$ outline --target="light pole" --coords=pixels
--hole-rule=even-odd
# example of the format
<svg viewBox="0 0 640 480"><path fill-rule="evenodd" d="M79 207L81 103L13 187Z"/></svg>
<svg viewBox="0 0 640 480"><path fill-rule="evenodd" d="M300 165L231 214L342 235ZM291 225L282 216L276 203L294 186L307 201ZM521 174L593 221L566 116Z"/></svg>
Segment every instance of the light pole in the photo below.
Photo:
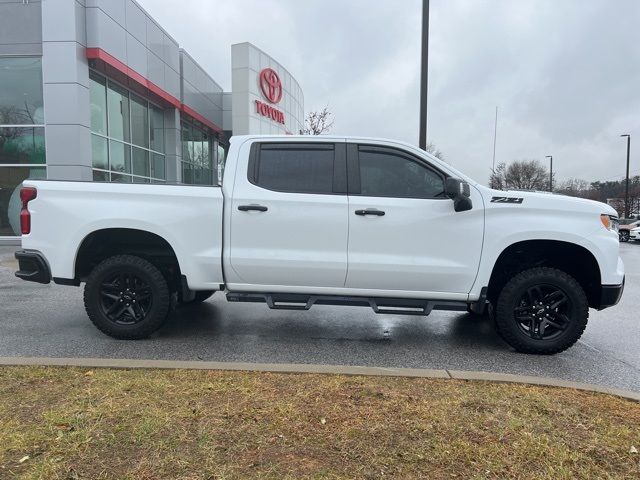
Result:
<svg viewBox="0 0 640 480"><path fill-rule="evenodd" d="M620 137L626 137L627 139L626 167L626 174L625 197L625 218L629 218L630 213L629 210L629 177L630 155L630 138L631 138L630 134L624 134Z"/></svg>
<svg viewBox="0 0 640 480"><path fill-rule="evenodd" d="M427 139L427 102L428 80L428 50L429 28L429 0L423 0L422 23L422 31L421 72L420 97L419 147L426 151Z"/></svg>
<svg viewBox="0 0 640 480"><path fill-rule="evenodd" d="M498 106L496 106L495 111L494 135L493 144L493 151L492 168L492 172L495 173L495 162L496 146L497 132L498 110Z"/></svg>
<svg viewBox="0 0 640 480"><path fill-rule="evenodd" d="M549 191L552 192L553 190L553 156L551 155L544 157L550 159L550 172L549 187Z"/></svg>

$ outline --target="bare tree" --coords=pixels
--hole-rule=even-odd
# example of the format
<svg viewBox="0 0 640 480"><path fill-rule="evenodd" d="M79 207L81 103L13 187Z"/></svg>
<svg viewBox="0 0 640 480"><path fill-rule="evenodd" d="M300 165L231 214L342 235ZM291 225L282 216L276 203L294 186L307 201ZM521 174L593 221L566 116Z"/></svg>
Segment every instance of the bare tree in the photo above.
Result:
<svg viewBox="0 0 640 480"><path fill-rule="evenodd" d="M309 112L305 119L305 126L300 132L301 135L320 135L324 133L328 133L333 126L334 122L333 118L333 114L329 111L326 105L322 110Z"/></svg>
<svg viewBox="0 0 640 480"><path fill-rule="evenodd" d="M587 198L591 189L591 184L584 180L575 178L571 178L564 181L559 184L556 190L558 192L570 196Z"/></svg>
<svg viewBox="0 0 640 480"><path fill-rule="evenodd" d="M517 160L508 165L504 163L500 163L490 177L489 184L490 188L503 189L538 190L547 190L549 185L549 171L537 160Z"/></svg>
<svg viewBox="0 0 640 480"><path fill-rule="evenodd" d="M11 105L10 107L0 107L0 124L11 125L26 123L21 115L21 112ZM20 135L20 129L15 127L3 127L0 133L0 151L3 151L5 143L16 138Z"/></svg>
<svg viewBox="0 0 640 480"><path fill-rule="evenodd" d="M506 163L501 162L491 174L489 178L489 187L498 190L503 190L507 188L505 184L506 168Z"/></svg>
<svg viewBox="0 0 640 480"><path fill-rule="evenodd" d="M445 156L443 152L439 149L432 143L431 142L426 145L425 151L430 154L439 159L440 160L445 161Z"/></svg>

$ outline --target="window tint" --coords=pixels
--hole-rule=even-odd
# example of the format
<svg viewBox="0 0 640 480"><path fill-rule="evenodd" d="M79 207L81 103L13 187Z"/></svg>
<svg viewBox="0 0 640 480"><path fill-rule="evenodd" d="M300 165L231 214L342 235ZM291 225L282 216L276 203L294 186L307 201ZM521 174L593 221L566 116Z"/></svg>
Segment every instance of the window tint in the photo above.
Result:
<svg viewBox="0 0 640 480"><path fill-rule="evenodd" d="M104 78L97 76L90 72L90 100L91 130L102 135L107 135L107 111L106 88L106 82Z"/></svg>
<svg viewBox="0 0 640 480"><path fill-rule="evenodd" d="M109 168L109 165L107 139L96 135L91 135L92 139L92 151L93 167L96 168L106 170Z"/></svg>
<svg viewBox="0 0 640 480"><path fill-rule="evenodd" d="M216 142L217 147L217 151L218 161L217 167L218 185L222 185L226 160L225 157L225 152L223 146Z"/></svg>
<svg viewBox="0 0 640 480"><path fill-rule="evenodd" d="M149 136L150 132L148 116L148 109L146 101L132 94L130 99L131 111L131 143L142 147L149 148Z"/></svg>
<svg viewBox="0 0 640 480"><path fill-rule="evenodd" d="M162 182L166 179L164 120L164 111L147 100L129 91L90 69L90 101L93 168L102 172L94 172L94 179L102 181L133 181L137 183ZM124 179L120 174L136 175L141 178ZM109 170L118 174L110 174Z"/></svg>
<svg viewBox="0 0 640 480"><path fill-rule="evenodd" d="M115 172L124 173L131 173L131 166L130 161L131 151L130 147L122 143L112 140L109 145L110 161L111 170Z"/></svg>
<svg viewBox="0 0 640 480"><path fill-rule="evenodd" d="M334 146L329 144L319 145L288 145L262 145L259 152L258 166L255 177L255 183L262 187L272 190L297 193L333 194L333 188Z"/></svg>
<svg viewBox="0 0 640 480"><path fill-rule="evenodd" d="M187 119L183 119L182 126L182 148L183 152L182 163L182 183L188 184L211 185L216 184L217 175L213 175L216 163L216 155L217 151L214 147L215 137L201 126L190 123Z"/></svg>
<svg viewBox="0 0 640 480"><path fill-rule="evenodd" d="M400 154L396 154L390 151L360 147L359 152L361 195L368 196L407 198L435 198L444 197L444 180L440 174Z"/></svg>
<svg viewBox="0 0 640 480"><path fill-rule="evenodd" d="M0 58L0 124L9 125L44 124L43 93L41 59L33 57L9 57ZM5 37L4 30L1 37ZM15 28L21 28L17 24Z"/></svg>
<svg viewBox="0 0 640 480"><path fill-rule="evenodd" d="M38 164L44 164L45 160L44 127L0 127L0 165L7 164L19 164L23 165Z"/></svg>
<svg viewBox="0 0 640 480"><path fill-rule="evenodd" d="M127 142L129 142L130 138L129 105L129 99L128 92L122 88L109 82L109 87L107 91L108 127L108 132L110 137Z"/></svg>
<svg viewBox="0 0 640 480"><path fill-rule="evenodd" d="M164 114L162 110L152 105L149 105L150 109L150 133L151 149L160 152L165 152L164 143Z"/></svg>

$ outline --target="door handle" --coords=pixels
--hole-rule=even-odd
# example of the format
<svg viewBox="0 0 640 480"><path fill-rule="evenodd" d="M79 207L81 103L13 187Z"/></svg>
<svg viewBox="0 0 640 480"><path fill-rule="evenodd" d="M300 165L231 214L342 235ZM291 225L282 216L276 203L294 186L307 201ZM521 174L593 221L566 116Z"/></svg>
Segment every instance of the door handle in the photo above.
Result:
<svg viewBox="0 0 640 480"><path fill-rule="evenodd" d="M242 205L238 206L238 210L241 211L255 211L264 212L268 210L268 207L262 205L252 204L250 205Z"/></svg>
<svg viewBox="0 0 640 480"><path fill-rule="evenodd" d="M368 209L362 210L357 210L356 209L355 214L361 216L371 215L378 216L384 216L386 212L377 209L371 208Z"/></svg>

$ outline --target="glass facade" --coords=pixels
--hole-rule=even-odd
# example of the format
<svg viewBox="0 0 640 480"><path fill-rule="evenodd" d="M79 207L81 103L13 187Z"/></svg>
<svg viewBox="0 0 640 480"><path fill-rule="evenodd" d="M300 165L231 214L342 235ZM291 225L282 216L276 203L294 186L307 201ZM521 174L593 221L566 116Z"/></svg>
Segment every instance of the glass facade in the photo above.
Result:
<svg viewBox="0 0 640 480"><path fill-rule="evenodd" d="M95 72L90 71L90 97L93 167L93 177L95 181L104 181L134 183L164 182L166 178L166 161L164 139L164 114L162 109L152 103Z"/></svg>
<svg viewBox="0 0 640 480"><path fill-rule="evenodd" d="M42 72L41 57L1 57L0 62L0 237L15 236L20 235L19 216L21 205L19 194L21 182L27 179L46 179Z"/></svg>
<svg viewBox="0 0 640 480"><path fill-rule="evenodd" d="M217 169L218 185L222 185L222 183L224 172L226 161L225 149L222 145L218 144L217 152L218 156Z"/></svg>
<svg viewBox="0 0 640 480"><path fill-rule="evenodd" d="M217 170L219 150L219 144L217 140L209 131L206 127L202 127L195 123L183 118L182 121L182 183L188 184L205 185L217 185L219 176Z"/></svg>

